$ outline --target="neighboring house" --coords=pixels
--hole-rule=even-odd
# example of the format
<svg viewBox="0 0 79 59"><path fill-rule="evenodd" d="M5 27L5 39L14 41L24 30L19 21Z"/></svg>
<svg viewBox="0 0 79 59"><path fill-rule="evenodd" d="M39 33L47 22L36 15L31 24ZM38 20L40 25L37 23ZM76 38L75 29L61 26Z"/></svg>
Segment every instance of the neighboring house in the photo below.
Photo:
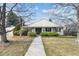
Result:
<svg viewBox="0 0 79 59"><path fill-rule="evenodd" d="M13 35L13 31L12 30L16 27L12 26L11 27L7 27L6 30L7 32L8 30L7 37L12 37Z"/></svg>
<svg viewBox="0 0 79 59"><path fill-rule="evenodd" d="M63 35L63 30L64 32L63 27L63 26L58 25L54 23L47 20L42 20L34 23L32 23L28 25L29 31L30 32L34 32L38 33L45 32L57 32L61 35Z"/></svg>

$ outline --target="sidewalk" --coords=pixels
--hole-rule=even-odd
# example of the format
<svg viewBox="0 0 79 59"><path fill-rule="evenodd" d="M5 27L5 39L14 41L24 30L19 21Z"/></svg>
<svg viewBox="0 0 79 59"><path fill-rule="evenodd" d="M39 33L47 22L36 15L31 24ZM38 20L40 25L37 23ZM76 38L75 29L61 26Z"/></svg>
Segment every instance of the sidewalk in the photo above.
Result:
<svg viewBox="0 0 79 59"><path fill-rule="evenodd" d="M42 44L41 36L37 36L36 39L35 37L31 45L25 55L26 56L46 56L44 49L43 42Z"/></svg>

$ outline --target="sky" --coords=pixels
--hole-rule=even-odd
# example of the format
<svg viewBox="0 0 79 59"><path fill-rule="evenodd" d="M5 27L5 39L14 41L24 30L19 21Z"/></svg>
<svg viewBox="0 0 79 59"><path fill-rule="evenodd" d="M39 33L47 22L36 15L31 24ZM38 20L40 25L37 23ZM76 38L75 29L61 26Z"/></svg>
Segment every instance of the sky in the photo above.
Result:
<svg viewBox="0 0 79 59"><path fill-rule="evenodd" d="M31 16L31 19L34 19L29 21L34 21L44 19L42 18L50 19L50 17L53 21L58 22L56 21L60 22L61 20L59 19L65 19L63 18L64 17L66 18L70 18L75 19L77 18L74 16L76 13L74 9L70 6L62 7L60 5L53 3L55 4L51 3L25 3L27 4L21 3L23 4L17 4L17 6L13 9L16 10L25 10L29 9L29 11L28 12L24 12L20 13L22 12L18 13L20 12L15 12L17 15L22 16L20 15L25 16L32 12L34 13L33 16ZM11 7L15 4L7 4L8 9L7 7L8 10L12 8ZM27 17L23 17L25 21L26 20L27 21ZM30 18L30 17L28 18L29 20ZM61 16L63 16L63 17L60 17Z"/></svg>
<svg viewBox="0 0 79 59"><path fill-rule="evenodd" d="M48 17L49 18L50 17L48 13L47 15L44 11L52 8L52 4L43 4L39 3L41 4L35 4L34 7L35 11L36 9L35 14L36 12L35 17L38 19L42 19L40 18Z"/></svg>

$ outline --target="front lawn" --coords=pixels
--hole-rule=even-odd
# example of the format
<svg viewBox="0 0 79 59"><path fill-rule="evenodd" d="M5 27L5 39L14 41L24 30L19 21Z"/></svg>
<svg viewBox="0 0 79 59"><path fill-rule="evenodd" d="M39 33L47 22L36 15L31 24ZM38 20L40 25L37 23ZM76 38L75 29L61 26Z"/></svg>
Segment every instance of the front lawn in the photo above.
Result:
<svg viewBox="0 0 79 59"><path fill-rule="evenodd" d="M8 38L10 42L9 46L7 47L3 47L1 43L0 45L0 56L24 56L31 43L33 38L28 36L24 36L20 37L19 36L16 36Z"/></svg>
<svg viewBox="0 0 79 59"><path fill-rule="evenodd" d="M71 37L67 36L69 37L63 36L65 37L62 36L60 37L44 37L42 38L43 40L44 45L46 54L48 56L74 56L72 55L77 56L78 55L79 57L79 46L76 42L75 39L76 41L76 37Z"/></svg>

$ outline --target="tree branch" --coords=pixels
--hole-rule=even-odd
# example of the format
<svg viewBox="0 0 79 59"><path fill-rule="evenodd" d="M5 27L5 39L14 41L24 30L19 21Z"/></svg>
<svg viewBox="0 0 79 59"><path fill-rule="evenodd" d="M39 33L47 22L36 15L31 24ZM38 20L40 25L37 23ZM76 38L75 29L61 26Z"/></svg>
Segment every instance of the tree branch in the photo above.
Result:
<svg viewBox="0 0 79 59"><path fill-rule="evenodd" d="M17 4L17 3L10 9L11 12L12 10Z"/></svg>

